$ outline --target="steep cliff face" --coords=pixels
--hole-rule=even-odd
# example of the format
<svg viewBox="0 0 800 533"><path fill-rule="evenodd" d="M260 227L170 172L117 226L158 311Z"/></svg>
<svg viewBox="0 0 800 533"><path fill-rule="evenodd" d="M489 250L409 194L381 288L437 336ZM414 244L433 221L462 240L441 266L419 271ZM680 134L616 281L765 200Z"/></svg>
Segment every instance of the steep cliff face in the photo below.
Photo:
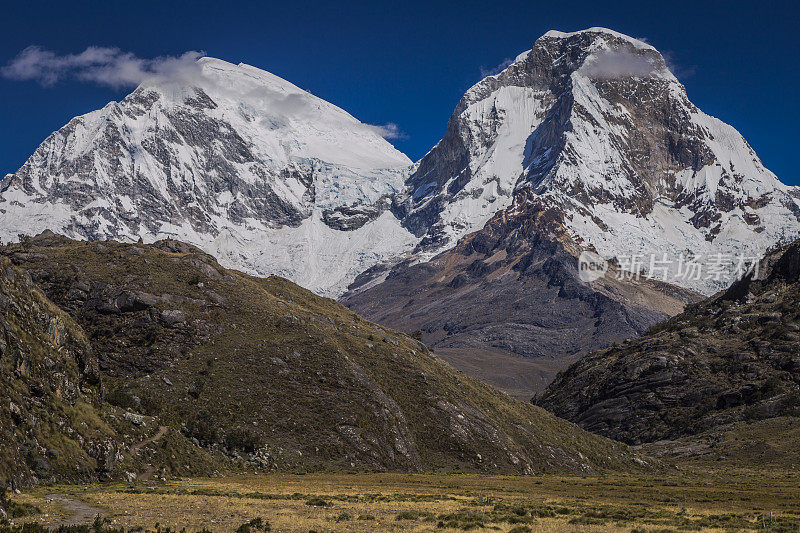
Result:
<svg viewBox="0 0 800 533"><path fill-rule="evenodd" d="M377 128L363 124L342 110L263 70L204 57L195 67L172 78L148 80L122 101L109 103L102 109L76 118L50 136L15 174L5 177L0 188L0 236L5 242L48 229L79 239L153 240L168 237L183 238L218 256L224 263L255 273L284 275L319 292L336 294L360 271L413 245L414 239L389 212L390 197L402 188L409 160L380 136Z"/></svg>
<svg viewBox="0 0 800 533"><path fill-rule="evenodd" d="M771 244L796 237L800 228L797 189L785 186L765 168L739 132L695 107L656 49L645 43L601 27L573 33L548 32L501 73L486 78L467 91L452 115L444 138L418 164L407 182L411 190L402 205L404 223L422 239L419 249L426 258L452 246L464 235L481 229L492 216L506 209L531 210L543 204L558 211L560 221L576 241L595 248L606 258L629 254L692 254L699 257L720 253L759 257ZM709 295L733 280L674 279L679 284Z"/></svg>
<svg viewBox="0 0 800 533"><path fill-rule="evenodd" d="M7 483L30 484L38 480L94 478L108 471L118 450L115 432L103 422L95 408L100 402L98 361L84 333L67 314L60 310L36 289L29 276L12 265L6 257L0 257L0 389L2 396L0 407L0 487Z"/></svg>
<svg viewBox="0 0 800 533"><path fill-rule="evenodd" d="M800 245L800 240L770 253L761 262L757 271L714 297L691 307L646 335L620 346L594 353L582 359L559 375L537 402L559 415L576 422L589 430L628 442L638 443L685 437L703 433L737 430L736 425L787 416L800 417L800 328L798 310L800 295Z"/></svg>

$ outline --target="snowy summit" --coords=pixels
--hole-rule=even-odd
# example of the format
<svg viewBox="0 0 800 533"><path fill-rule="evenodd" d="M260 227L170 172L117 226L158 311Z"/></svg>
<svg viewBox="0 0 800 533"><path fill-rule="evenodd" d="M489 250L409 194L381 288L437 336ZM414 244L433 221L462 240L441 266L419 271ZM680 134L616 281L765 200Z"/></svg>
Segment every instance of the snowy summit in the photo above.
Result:
<svg viewBox="0 0 800 533"><path fill-rule="evenodd" d="M720 253L733 262L736 256L758 259L771 245L800 235L800 191L781 183L764 165L736 129L701 111L689 101L685 89L669 69L660 53L647 43L602 27L569 33L549 31L499 74L487 77L468 90L454 111L443 139L418 163L408 181L405 223L422 239L419 249L423 259L452 247L463 236L478 230L499 213L517 214L551 209L577 242L595 249L608 259L629 255L707 258ZM685 279L678 283L700 292L713 293L725 284L717 279Z"/></svg>
<svg viewBox="0 0 800 533"><path fill-rule="evenodd" d="M74 119L47 138L20 170L4 179L0 201L0 235L5 241L49 229L80 239L154 240L171 237L195 244L216 255L223 263L252 273L282 275L320 293L333 295L342 291L357 274L382 259L401 253L416 241L387 210L391 196L402 189L409 159L379 135L378 128L362 123L343 110L264 70L203 57L194 68L174 78L146 81L122 101L109 103L102 109Z"/></svg>

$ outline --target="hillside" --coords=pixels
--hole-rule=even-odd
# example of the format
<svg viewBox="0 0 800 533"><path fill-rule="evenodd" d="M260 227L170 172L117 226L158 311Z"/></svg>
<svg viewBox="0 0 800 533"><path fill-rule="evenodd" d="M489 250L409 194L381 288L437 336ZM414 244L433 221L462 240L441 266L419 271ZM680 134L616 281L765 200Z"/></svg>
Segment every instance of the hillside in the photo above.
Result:
<svg viewBox="0 0 800 533"><path fill-rule="evenodd" d="M525 401L548 385L556 373L586 353L643 333L653 325L681 311L685 304L701 298L693 292L655 280L632 280L620 275L618 267L612 264L606 275L590 283L581 282L578 271L578 258L581 249L552 217L551 211L496 215L481 231L464 237L458 245L425 263L396 265L379 284L369 281L377 267L358 278L341 300L345 305L374 321L407 332L419 331L426 343L455 367Z"/></svg>
<svg viewBox="0 0 800 533"><path fill-rule="evenodd" d="M210 474L226 468L228 462L220 456L212 457L205 451L195 447L178 432L159 427L158 419L132 413L106 402L105 378L99 368L99 360L85 331L65 312L50 301L35 285L27 273L14 266L7 257L0 257L0 394L4 400L0 403L0 488L27 486L42 482L86 482L116 478L135 479L162 472L180 475Z"/></svg>
<svg viewBox="0 0 800 533"><path fill-rule="evenodd" d="M34 286L29 277L3 257L0 261L0 388L3 398L0 408L0 487L10 480L28 483L36 479L47 479L54 475L72 475L76 477L105 468L105 456L115 454L115 432L101 420L95 408L99 401L99 372L95 355L83 332L68 315L51 303Z"/></svg>
<svg viewBox="0 0 800 533"><path fill-rule="evenodd" d="M223 268L210 256L178 241L166 240L151 245L77 242L47 233L4 248L1 253L26 270L53 301L64 308L85 329L107 382L107 401L138 414L158 417L160 423L182 432L197 445L246 460L254 469L346 469L531 473L552 471L584 472L616 468L638 468L638 461L626 447L587 433L537 407L514 400L445 366L418 341L366 321L332 300L324 299L281 278L257 278Z"/></svg>
<svg viewBox="0 0 800 533"><path fill-rule="evenodd" d="M641 337L585 357L560 374L536 402L559 415L574 421L588 430L630 443L647 443L681 438L683 443L667 453L713 453L718 444L720 456L735 455L741 461L769 461L786 458L783 441L795 434L800 414L800 278L800 240L769 253L760 263L758 269L716 296L695 305ZM664 451L669 442L657 447Z"/></svg>

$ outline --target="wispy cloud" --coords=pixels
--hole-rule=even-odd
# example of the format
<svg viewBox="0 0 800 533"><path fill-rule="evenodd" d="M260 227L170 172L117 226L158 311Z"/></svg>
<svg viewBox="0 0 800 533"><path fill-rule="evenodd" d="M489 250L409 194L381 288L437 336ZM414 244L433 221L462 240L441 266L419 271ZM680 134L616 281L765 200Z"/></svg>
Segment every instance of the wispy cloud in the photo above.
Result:
<svg viewBox="0 0 800 533"><path fill-rule="evenodd" d="M177 56L162 56L154 58L141 58L132 53L123 51L118 48L92 46L77 54L59 54L38 46L30 46L21 52L5 66L0 67L0 76L9 79L24 81L34 81L44 86L52 86L61 81L71 79L116 88L132 87L149 80L188 81L195 83L201 80L203 84L214 84L217 92L230 91L226 86L217 86L214 79L202 75L201 67L196 61L205 54L197 51L190 51ZM276 116L297 118L317 113L316 107L307 95L293 93L285 95L263 88L255 88L251 91L235 92L232 97L243 98L269 106L271 113ZM383 124L364 124L365 128L389 140L406 139L407 135L394 122Z"/></svg>
<svg viewBox="0 0 800 533"><path fill-rule="evenodd" d="M242 99L252 102L258 102L257 107L265 107L270 109L270 122L279 117L283 120L313 120L319 113L318 105L312 96L305 94L291 94L285 95L277 93L270 89L259 87L245 93L235 92L231 93L231 99ZM370 124L362 123L362 127L388 140L396 140L409 138L396 123L389 122L384 124ZM227 91L226 87L216 86L216 92ZM213 83L213 81L206 79L204 83Z"/></svg>
<svg viewBox="0 0 800 533"><path fill-rule="evenodd" d="M89 47L81 53L64 55L36 46L26 48L6 65L0 68L0 74L7 79L36 81L44 86L51 86L64 79L74 79L116 88L135 86L148 79L155 78L177 78L196 74L198 67L196 63L197 59L203 56L202 52L190 51L178 56L163 56L147 59L138 57L132 53L109 47Z"/></svg>
<svg viewBox="0 0 800 533"><path fill-rule="evenodd" d="M398 125L392 122L381 125L370 124L366 125L368 128L387 140L393 140L408 139L407 135L401 131Z"/></svg>
<svg viewBox="0 0 800 533"><path fill-rule="evenodd" d="M628 50L622 49L620 50L606 50L598 53L581 68L588 75L595 78L611 79L625 77L646 77L652 74L658 68L650 58L642 55L636 54Z"/></svg>
<svg viewBox="0 0 800 533"><path fill-rule="evenodd" d="M483 66L480 67L481 78L498 74L510 65L514 60L510 58L505 58L502 62L495 66L490 68Z"/></svg>
<svg viewBox="0 0 800 533"><path fill-rule="evenodd" d="M666 51L662 53L668 69L680 80L688 78L694 75L696 71L696 66L683 66L676 61L675 56L671 51Z"/></svg>

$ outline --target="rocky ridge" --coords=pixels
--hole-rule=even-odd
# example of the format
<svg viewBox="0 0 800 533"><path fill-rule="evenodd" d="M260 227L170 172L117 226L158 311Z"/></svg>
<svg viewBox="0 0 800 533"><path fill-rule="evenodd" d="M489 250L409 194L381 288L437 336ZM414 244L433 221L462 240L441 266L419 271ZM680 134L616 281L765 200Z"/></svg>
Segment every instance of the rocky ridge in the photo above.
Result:
<svg viewBox="0 0 800 533"><path fill-rule="evenodd" d="M536 402L559 415L574 421L588 430L630 443L646 443L720 431L722 427L786 417L800 417L800 327L797 309L800 296L800 240L769 253L761 262L758 269L716 296L692 306L640 338L588 355L560 374Z"/></svg>

